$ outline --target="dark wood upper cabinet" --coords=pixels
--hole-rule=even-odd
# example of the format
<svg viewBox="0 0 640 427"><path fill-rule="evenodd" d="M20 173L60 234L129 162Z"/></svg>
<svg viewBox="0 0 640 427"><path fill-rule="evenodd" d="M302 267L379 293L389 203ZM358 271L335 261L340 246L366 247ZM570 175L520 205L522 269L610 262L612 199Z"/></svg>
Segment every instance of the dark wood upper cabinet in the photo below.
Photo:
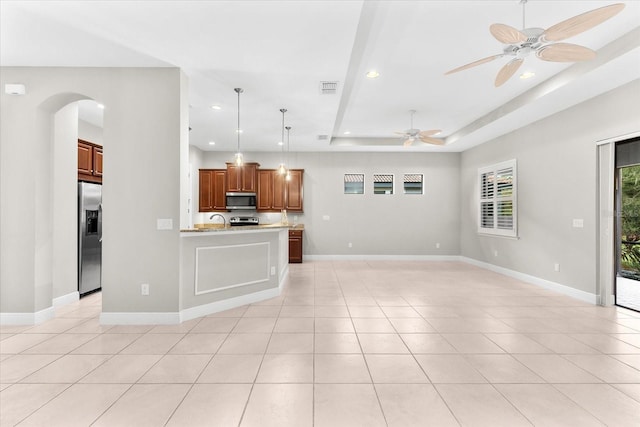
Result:
<svg viewBox="0 0 640 427"><path fill-rule="evenodd" d="M226 211L226 192L255 192L257 196L257 210L263 212L278 212L284 209L293 212L303 212L303 176L304 170L300 169L290 170L291 180L286 180L284 175L279 174L277 170L271 169L259 169L257 163L247 163L242 167L238 167L232 164L227 164L227 169L200 169L199 182L199 212Z"/></svg>
<svg viewBox="0 0 640 427"><path fill-rule="evenodd" d="M302 179L304 171L299 169L289 171L291 176L290 180L285 180L285 175L279 174L277 170L269 169L258 170L258 204L257 209L260 211L280 211L284 209L293 212L303 212L303 206Z"/></svg>
<svg viewBox="0 0 640 427"><path fill-rule="evenodd" d="M77 152L78 156L78 180L98 183L102 183L103 167L103 150L101 146L84 140L78 139L78 148Z"/></svg>
<svg viewBox="0 0 640 427"><path fill-rule="evenodd" d="M226 170L213 170L213 210L219 211L220 210L226 210L226 179L227 175Z"/></svg>
<svg viewBox="0 0 640 427"><path fill-rule="evenodd" d="M257 210L272 210L273 192L273 170L269 169L264 169L257 172L258 180L257 203Z"/></svg>
<svg viewBox="0 0 640 427"><path fill-rule="evenodd" d="M297 169L289 170L290 174L290 180L285 180L286 192L286 210L293 212L303 212L303 176L304 170Z"/></svg>
<svg viewBox="0 0 640 427"><path fill-rule="evenodd" d="M225 195L226 191L226 182L227 170L199 169L199 212L223 211L226 210L226 199Z"/></svg>
<svg viewBox="0 0 640 427"><path fill-rule="evenodd" d="M227 192L257 192L257 171L259 164L255 163L246 163L241 166L238 166L232 163L227 163Z"/></svg>

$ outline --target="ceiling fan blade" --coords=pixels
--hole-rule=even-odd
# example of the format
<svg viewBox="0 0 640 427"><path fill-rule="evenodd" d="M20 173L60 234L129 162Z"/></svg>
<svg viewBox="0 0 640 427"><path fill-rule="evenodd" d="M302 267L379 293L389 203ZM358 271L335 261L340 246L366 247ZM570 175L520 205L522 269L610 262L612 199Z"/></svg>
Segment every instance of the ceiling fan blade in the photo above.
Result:
<svg viewBox="0 0 640 427"><path fill-rule="evenodd" d="M611 18L620 12L626 5L619 3L592 10L568 19L557 24L547 29L543 34L543 39L547 41L559 41L574 36L592 28Z"/></svg>
<svg viewBox="0 0 640 427"><path fill-rule="evenodd" d="M420 137L420 139L421 141L429 144L438 145L443 145L445 144L444 140L436 138L430 137Z"/></svg>
<svg viewBox="0 0 640 427"><path fill-rule="evenodd" d="M394 134L402 135L406 135L406 132L398 131L397 131L393 133L396 133Z"/></svg>
<svg viewBox="0 0 640 427"><path fill-rule="evenodd" d="M505 55L503 54L500 54L488 57L478 60L462 66L449 71L444 74L447 75L461 71L466 69L486 63L494 60L503 56Z"/></svg>
<svg viewBox="0 0 640 427"><path fill-rule="evenodd" d="M526 41L528 37L520 31L510 26L503 24L492 24L490 27L490 31L493 36L499 41L504 44L517 44Z"/></svg>
<svg viewBox="0 0 640 427"><path fill-rule="evenodd" d="M403 142L403 146L406 147L410 146L411 144L412 146L413 140L412 138L409 138L407 139Z"/></svg>
<svg viewBox="0 0 640 427"><path fill-rule="evenodd" d="M509 61L506 65L501 68L496 77L495 82L495 87L499 87L512 77L513 75L523 63L524 59L520 58L514 58L513 60Z"/></svg>
<svg viewBox="0 0 640 427"><path fill-rule="evenodd" d="M554 62L572 62L588 60L592 59L596 57L596 52L586 47L578 45L566 43L557 43L544 46L536 51L536 56L542 60Z"/></svg>
<svg viewBox="0 0 640 427"><path fill-rule="evenodd" d="M419 136L420 138L424 137L428 137L441 133L441 130L425 130L427 131L423 131L419 132Z"/></svg>

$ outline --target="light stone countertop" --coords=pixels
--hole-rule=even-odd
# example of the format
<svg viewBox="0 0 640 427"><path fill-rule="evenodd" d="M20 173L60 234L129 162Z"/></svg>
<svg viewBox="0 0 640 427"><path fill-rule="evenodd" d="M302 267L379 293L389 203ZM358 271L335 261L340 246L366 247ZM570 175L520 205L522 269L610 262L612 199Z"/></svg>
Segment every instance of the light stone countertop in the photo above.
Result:
<svg viewBox="0 0 640 427"><path fill-rule="evenodd" d="M209 224L194 224L195 228L189 229L181 229L181 233L199 233L245 231L279 229L286 228L294 230L304 230L304 224L285 224L279 223L242 226L234 226L219 224Z"/></svg>

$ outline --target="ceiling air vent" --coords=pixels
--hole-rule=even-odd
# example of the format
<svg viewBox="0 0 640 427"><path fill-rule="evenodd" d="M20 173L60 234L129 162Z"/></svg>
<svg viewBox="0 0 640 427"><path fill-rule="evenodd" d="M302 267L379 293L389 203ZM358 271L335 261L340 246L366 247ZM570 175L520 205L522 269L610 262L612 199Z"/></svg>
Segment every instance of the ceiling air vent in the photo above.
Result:
<svg viewBox="0 0 640 427"><path fill-rule="evenodd" d="M329 139L329 136L325 134L322 134L317 136L317 139L321 141L324 141Z"/></svg>
<svg viewBox="0 0 640 427"><path fill-rule="evenodd" d="M320 84L320 93L323 94L335 94L337 93L337 89L338 83L337 81L321 81Z"/></svg>

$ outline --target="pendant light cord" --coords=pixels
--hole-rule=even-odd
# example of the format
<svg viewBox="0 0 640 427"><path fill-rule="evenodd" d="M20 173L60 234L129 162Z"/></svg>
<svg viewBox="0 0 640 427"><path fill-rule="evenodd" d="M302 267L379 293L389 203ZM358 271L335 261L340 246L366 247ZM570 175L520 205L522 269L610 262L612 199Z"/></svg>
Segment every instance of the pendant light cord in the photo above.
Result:
<svg viewBox="0 0 640 427"><path fill-rule="evenodd" d="M289 163L289 156L290 138L290 134L291 126L287 126L286 128L287 132L287 163Z"/></svg>
<svg viewBox="0 0 640 427"><path fill-rule="evenodd" d="M526 7L527 0L520 0L520 2L522 5L522 28L523 30L526 29L525 17L526 15L525 7Z"/></svg>
<svg viewBox="0 0 640 427"><path fill-rule="evenodd" d="M282 144L281 153L281 160L284 167L285 162L284 161L284 141L285 121L285 114L288 110L284 108L280 109L280 111L282 114L282 119L281 140Z"/></svg>

